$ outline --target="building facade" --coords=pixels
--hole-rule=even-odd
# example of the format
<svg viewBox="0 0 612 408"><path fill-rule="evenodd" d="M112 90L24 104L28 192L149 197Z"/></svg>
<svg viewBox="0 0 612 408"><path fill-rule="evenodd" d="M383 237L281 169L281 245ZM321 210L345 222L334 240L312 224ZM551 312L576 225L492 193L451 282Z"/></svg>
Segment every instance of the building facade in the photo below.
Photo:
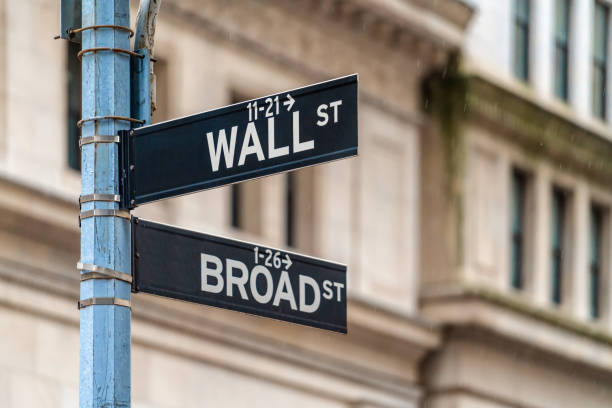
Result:
<svg viewBox="0 0 612 408"><path fill-rule="evenodd" d="M157 108L152 121L161 121L355 72L359 73L359 157L139 207L133 214L154 221L288 249L348 264L348 336L137 293L132 297L132 406L143 408L225 406L390 408L395 407L606 407L612 405L612 260L612 135L612 102L607 83L612 76L609 0L321 0L163 0L156 33ZM59 3L51 0L0 1L0 320L0 407L74 407L78 405L78 287L80 162L76 122L80 117L80 69L77 46L53 40L58 30ZM138 3L132 2L132 20Z"/></svg>
<svg viewBox="0 0 612 408"><path fill-rule="evenodd" d="M428 356L423 366L429 407L597 407L610 405L611 309L610 297L612 178L609 76L610 24L610 3L602 1L529 0L497 1L472 1L475 12L467 32L462 64L447 75L434 75L427 86L432 112L422 139L421 182L421 272L420 313L444 326L444 346Z"/></svg>

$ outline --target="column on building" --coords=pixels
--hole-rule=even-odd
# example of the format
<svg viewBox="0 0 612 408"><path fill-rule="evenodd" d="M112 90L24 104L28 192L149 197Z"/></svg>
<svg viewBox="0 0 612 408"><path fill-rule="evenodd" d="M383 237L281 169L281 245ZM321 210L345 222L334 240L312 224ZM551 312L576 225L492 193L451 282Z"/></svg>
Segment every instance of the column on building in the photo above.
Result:
<svg viewBox="0 0 612 408"><path fill-rule="evenodd" d="M572 29L570 33L570 51L569 56L570 60L569 69L569 96L571 103L578 114L583 117L589 117L591 109L590 87L591 81L592 24L593 0L572 1L571 25Z"/></svg>
<svg viewBox="0 0 612 408"><path fill-rule="evenodd" d="M535 250L533 252L534 256L533 281L533 299L536 304L540 306L547 306L550 302L551 281L550 272L550 213L551 203L550 199L551 189L551 179L550 168L541 162L535 170L534 179L534 186L533 190L534 194L535 211L534 218L535 228L533 229Z"/></svg>
<svg viewBox="0 0 612 408"><path fill-rule="evenodd" d="M532 3L532 29L530 35L530 41L532 45L530 49L530 55L532 83L538 95L545 97L551 95L552 91L553 60L554 56L553 51L553 35L554 13L554 0L537 0Z"/></svg>
<svg viewBox="0 0 612 408"><path fill-rule="evenodd" d="M566 263L571 281L571 314L576 317L583 320L588 318L589 287L588 262L589 236L589 194L588 187L585 181L579 181L574 191L574 196L571 216L571 244L570 248L571 254L569 263Z"/></svg>

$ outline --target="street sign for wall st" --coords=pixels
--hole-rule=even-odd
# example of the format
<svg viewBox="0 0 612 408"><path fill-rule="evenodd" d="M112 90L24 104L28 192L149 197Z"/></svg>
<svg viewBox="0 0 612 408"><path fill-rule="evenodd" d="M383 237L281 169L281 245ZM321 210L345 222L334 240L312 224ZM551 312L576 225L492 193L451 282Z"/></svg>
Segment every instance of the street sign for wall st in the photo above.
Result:
<svg viewBox="0 0 612 408"><path fill-rule="evenodd" d="M219 109L136 129L121 134L122 207L129 208L148 202L216 187L356 155L357 151L357 74L232 105Z"/></svg>
<svg viewBox="0 0 612 408"><path fill-rule="evenodd" d="M343 333L347 333L346 316L346 266L259 245L203 234L133 218L132 222L134 291L148 293L277 319Z"/></svg>

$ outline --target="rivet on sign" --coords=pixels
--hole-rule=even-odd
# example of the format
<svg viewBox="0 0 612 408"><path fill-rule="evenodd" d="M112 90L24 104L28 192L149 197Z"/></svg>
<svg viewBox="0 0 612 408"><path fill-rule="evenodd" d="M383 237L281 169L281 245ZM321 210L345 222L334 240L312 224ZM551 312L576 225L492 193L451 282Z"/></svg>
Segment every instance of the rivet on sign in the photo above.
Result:
<svg viewBox="0 0 612 408"><path fill-rule="evenodd" d="M135 167L133 164L131 165L130 166L130 170L133 171Z"/></svg>
<svg viewBox="0 0 612 408"><path fill-rule="evenodd" d="M135 204L135 200L133 198L131 201L131 205L134 205Z"/></svg>

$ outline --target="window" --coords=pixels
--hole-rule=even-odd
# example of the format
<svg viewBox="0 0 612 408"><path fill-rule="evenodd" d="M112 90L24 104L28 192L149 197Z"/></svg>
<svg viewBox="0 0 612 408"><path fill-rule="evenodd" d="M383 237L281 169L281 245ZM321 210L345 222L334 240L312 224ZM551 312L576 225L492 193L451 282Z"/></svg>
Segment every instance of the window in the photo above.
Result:
<svg viewBox="0 0 612 408"><path fill-rule="evenodd" d="M554 49L554 87L555 95L566 102L568 98L568 66L569 34L570 26L569 22L570 8L570 0L556 0L555 10Z"/></svg>
<svg viewBox="0 0 612 408"><path fill-rule="evenodd" d="M296 176L294 172L288 172L286 178L286 245L290 247L296 247L296 242L296 193L297 193Z"/></svg>
<svg viewBox="0 0 612 408"><path fill-rule="evenodd" d="M286 174L285 201L285 242L288 247L298 248L302 251L309 252L313 250L313 241L314 233L313 222L314 210L313 206L314 178L314 173L312 169L301 169Z"/></svg>
<svg viewBox="0 0 612 408"><path fill-rule="evenodd" d="M511 284L514 289L522 289L524 282L524 241L525 219L526 185L526 175L516 169L512 175L512 237L511 260Z"/></svg>
<svg viewBox="0 0 612 408"><path fill-rule="evenodd" d="M74 43L68 40L67 57L67 150L67 157L69 167L75 170L80 170L81 164L81 158L79 144L79 130L76 123L81 119L81 66L76 56L80 50L80 44Z"/></svg>
<svg viewBox="0 0 612 408"><path fill-rule="evenodd" d="M243 221L241 215L242 200L241 197L241 184L234 184L230 186L231 202L231 218L230 222L232 227L240 229L243 228Z"/></svg>
<svg viewBox="0 0 612 408"><path fill-rule="evenodd" d="M260 235L262 232L262 211L261 186L259 180L252 180L238 183L230 186L230 225L235 228L253 234ZM243 94L233 91L230 95L230 103L234 104L250 99ZM167 79L166 66L162 64L159 74L160 74L160 80L162 76ZM164 108L160 106L162 113Z"/></svg>
<svg viewBox="0 0 612 408"><path fill-rule="evenodd" d="M552 235L551 240L552 246L551 250L552 286L552 300L554 304L559 305L562 303L563 281L563 262L565 254L565 239L564 241L566 205L566 193L560 189L554 188L552 198Z"/></svg>
<svg viewBox="0 0 612 408"><path fill-rule="evenodd" d="M601 207L592 204L590 214L590 246L589 279L589 287L590 299L589 306L590 316L595 319L600 317L601 309L601 296L600 292L601 288L602 258L602 233L603 211Z"/></svg>
<svg viewBox="0 0 612 408"><path fill-rule="evenodd" d="M594 13L593 60L592 91L592 106L593 114L598 117L604 119L606 118L606 97L607 75L606 76L607 62L608 34L608 7L596 0Z"/></svg>
<svg viewBox="0 0 612 408"><path fill-rule="evenodd" d="M232 227L253 234L259 235L262 233L261 222L262 218L261 209L261 186L258 180L242 182L230 186L230 195L231 205L230 222Z"/></svg>
<svg viewBox="0 0 612 408"><path fill-rule="evenodd" d="M530 0L514 0L514 53L513 57L514 73L516 77L524 81L528 81L529 61L529 42L530 20Z"/></svg>

